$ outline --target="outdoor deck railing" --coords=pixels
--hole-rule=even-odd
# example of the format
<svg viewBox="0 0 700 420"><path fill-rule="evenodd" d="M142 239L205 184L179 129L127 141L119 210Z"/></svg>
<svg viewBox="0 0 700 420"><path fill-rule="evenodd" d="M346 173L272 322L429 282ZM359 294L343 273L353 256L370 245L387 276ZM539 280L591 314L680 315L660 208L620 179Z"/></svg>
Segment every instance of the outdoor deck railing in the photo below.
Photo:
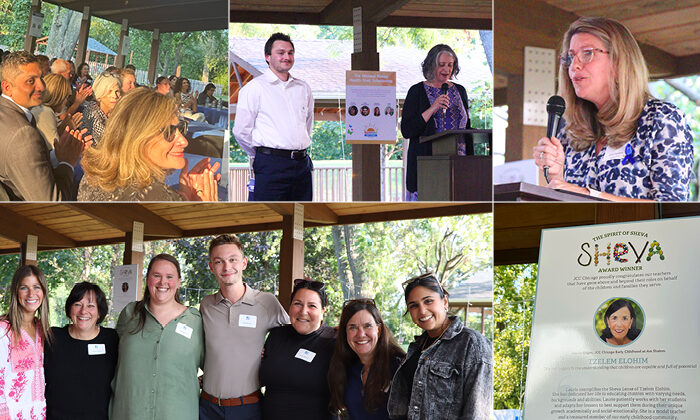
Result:
<svg viewBox="0 0 700 420"><path fill-rule="evenodd" d="M319 162L314 162L313 181L313 202L352 202L352 168L350 163L339 166L336 164L330 165ZM384 173L383 194L382 200L391 202L402 201L404 196L403 179L403 166L390 166L383 169ZM250 173L247 167L238 166L230 168L229 201L240 202L248 200L248 193L247 184L250 178Z"/></svg>

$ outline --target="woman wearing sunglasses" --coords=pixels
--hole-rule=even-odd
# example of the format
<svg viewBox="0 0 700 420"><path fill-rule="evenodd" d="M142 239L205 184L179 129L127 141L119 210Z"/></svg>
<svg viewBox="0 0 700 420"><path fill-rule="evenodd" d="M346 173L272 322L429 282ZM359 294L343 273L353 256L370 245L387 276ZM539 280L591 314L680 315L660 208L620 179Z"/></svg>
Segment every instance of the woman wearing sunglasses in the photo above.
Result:
<svg viewBox="0 0 700 420"><path fill-rule="evenodd" d="M690 193L690 183L696 177L693 173L694 154L692 133L682 112L673 105L654 99L648 90L648 70L639 46L628 29L616 21L605 18L581 18L571 24L563 39L561 64L559 70L559 92L566 104L562 129L552 138L543 137L533 149L536 165L542 169L547 167L549 172L548 186L614 201L650 200L659 201L688 201Z"/></svg>
<svg viewBox="0 0 700 420"><path fill-rule="evenodd" d="M153 90L144 87L135 89L118 102L109 118L105 132L98 146L85 152L82 162L85 173L78 192L78 201L214 201L218 200L217 183L220 176L215 174L220 164L210 166L208 158L203 159L188 172L181 171L179 187L175 189L165 185L166 174L171 171L189 167L183 152L188 143L185 137L186 126L178 122L176 104L173 100Z"/></svg>
<svg viewBox="0 0 700 420"><path fill-rule="evenodd" d="M410 420L456 420L487 420L491 418L493 398L492 371L492 346L483 335L466 327L457 316L448 316L448 294L437 279L430 273L408 280L405 287L405 299L408 311L414 323L425 332L409 345L406 358L394 376L389 396L388 409L391 418L405 416Z"/></svg>
<svg viewBox="0 0 700 420"><path fill-rule="evenodd" d="M357 299L346 302L341 313L335 349L328 373L328 380L331 391L331 411L351 420L388 420L387 398L392 379L405 354L385 324L373 300L369 299Z"/></svg>
<svg viewBox="0 0 700 420"><path fill-rule="evenodd" d="M262 361L259 372L261 386L265 386L265 392L262 402L262 419L330 420L329 403L330 396L327 379L328 368L333 351L336 333L334 329L321 323L328 303L324 283L310 280L297 279L294 283L289 311L291 324L272 329L264 345Z"/></svg>

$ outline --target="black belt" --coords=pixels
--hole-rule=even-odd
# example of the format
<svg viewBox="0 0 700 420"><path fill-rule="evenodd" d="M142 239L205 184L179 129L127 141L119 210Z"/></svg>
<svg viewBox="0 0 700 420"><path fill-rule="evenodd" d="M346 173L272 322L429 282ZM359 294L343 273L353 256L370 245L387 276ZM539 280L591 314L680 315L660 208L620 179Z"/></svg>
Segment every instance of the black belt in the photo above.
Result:
<svg viewBox="0 0 700 420"><path fill-rule="evenodd" d="M307 149L300 150L296 150L278 149L260 146L256 148L256 153L260 153L268 155L272 155L282 157L284 157L296 160L301 160L307 157Z"/></svg>

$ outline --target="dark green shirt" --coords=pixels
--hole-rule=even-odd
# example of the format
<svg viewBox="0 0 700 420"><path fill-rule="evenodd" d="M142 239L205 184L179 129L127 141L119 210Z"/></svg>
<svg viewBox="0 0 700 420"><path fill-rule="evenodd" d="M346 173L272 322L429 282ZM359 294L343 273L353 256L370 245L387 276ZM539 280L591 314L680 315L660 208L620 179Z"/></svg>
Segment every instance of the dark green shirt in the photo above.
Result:
<svg viewBox="0 0 700 420"><path fill-rule="evenodd" d="M201 315L196 308L188 308L179 316L163 327L148 310L143 330L131 335L138 321L132 316L136 302L132 302L124 308L119 317L117 331L120 337L119 348L119 356L115 377L112 383L111 420L152 419L189 420L198 418L199 383L197 377L198 370L202 365L204 354L204 335Z"/></svg>

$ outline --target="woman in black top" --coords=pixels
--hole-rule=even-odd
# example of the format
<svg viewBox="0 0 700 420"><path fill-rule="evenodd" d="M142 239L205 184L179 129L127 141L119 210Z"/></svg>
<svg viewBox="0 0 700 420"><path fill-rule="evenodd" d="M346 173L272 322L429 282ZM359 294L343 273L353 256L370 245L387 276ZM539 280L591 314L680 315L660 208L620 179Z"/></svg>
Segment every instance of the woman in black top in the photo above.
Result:
<svg viewBox="0 0 700 420"><path fill-rule="evenodd" d="M295 420L331 420L329 409L330 393L327 380L327 373L335 342L336 333L334 329L321 323L327 303L324 283L315 281L297 279L293 290L289 312L291 324L275 328L271 330L264 346L264 354L259 372L261 385L265 387L265 394L262 401L262 419L267 420L278 419Z"/></svg>
<svg viewBox="0 0 700 420"><path fill-rule="evenodd" d="M108 419L108 407L111 395L111 384L117 359L118 337L115 329L99 327L108 310L105 295L97 284L82 282L75 285L66 301L65 307L66 315L71 319L71 323L61 328L52 327L54 338L52 345L45 347L44 365L46 384L47 420L64 420L93 420Z"/></svg>
<svg viewBox="0 0 700 420"><path fill-rule="evenodd" d="M422 71L426 80L418 83L410 88L405 99L401 121L401 130L403 137L410 140L408 151L406 177L407 201L416 201L418 196L417 181L417 156L428 156L432 154L430 143L419 144L419 138L447 130L470 128L469 110L467 93L463 86L450 82L460 71L457 56L449 46L442 44L438 44L431 49L422 64ZM443 84L447 85L446 94L442 89Z"/></svg>

